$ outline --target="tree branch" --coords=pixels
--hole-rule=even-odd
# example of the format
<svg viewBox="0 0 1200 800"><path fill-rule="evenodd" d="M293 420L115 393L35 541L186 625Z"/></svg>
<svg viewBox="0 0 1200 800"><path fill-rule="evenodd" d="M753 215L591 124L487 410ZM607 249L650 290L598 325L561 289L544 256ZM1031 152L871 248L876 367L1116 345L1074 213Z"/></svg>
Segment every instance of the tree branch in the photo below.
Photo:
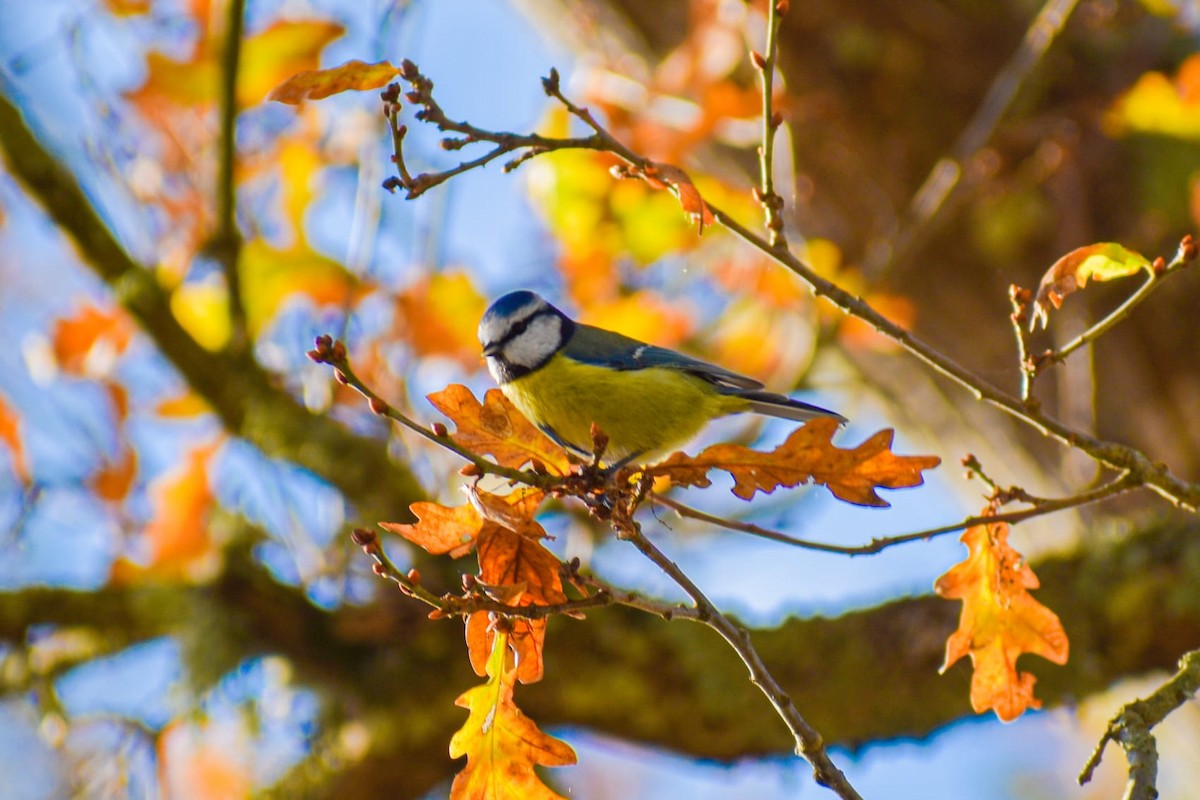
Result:
<svg viewBox="0 0 1200 800"><path fill-rule="evenodd" d="M867 271L876 274L886 269L888 265L904 262L946 204L947 200L959 185L965 168L990 139L995 128L1028 78L1063 28L1079 0L1048 0L1028 27L1020 46L995 77L978 109L947 155L935 164L911 200L907 209L886 238L890 246L886 248L876 248L876 258L869 258L864 266Z"/></svg>
<svg viewBox="0 0 1200 800"><path fill-rule="evenodd" d="M1100 763L1106 744L1110 741L1116 741L1125 751L1129 766L1129 777L1124 796L1125 800L1155 800L1159 795L1156 787L1158 755L1155 739L1151 731L1171 713L1194 696L1200 689L1200 650L1194 650L1181 657L1178 672L1149 697L1126 704L1109 723L1099 743L1087 762L1077 781L1082 785L1089 782L1095 769Z"/></svg>
<svg viewBox="0 0 1200 800"><path fill-rule="evenodd" d="M208 403L228 431L244 438L273 457L284 458L315 472L343 491L367 519L409 519L408 505L425 494L410 472L389 459L384 442L354 434L328 416L311 413L284 390L248 354L216 353L205 350L182 328L170 309L169 298L150 271L134 261L112 234L75 179L42 145L10 98L0 95L0 143L10 171L78 248L81 259L110 286L115 298L133 317L190 387Z"/></svg>
<svg viewBox="0 0 1200 800"><path fill-rule="evenodd" d="M863 545L840 545L795 537L750 523L709 514L661 494L651 494L650 499L654 502L672 509L682 516L733 530L747 533L774 541L810 550L854 556L875 554L895 545L917 541L926 541L932 538L978 525L1003 522L1016 523L1047 514L1103 500L1141 487L1124 475L1092 490L1069 497L1050 500L1039 500L1032 508L1011 512L968 517L958 522L905 534L875 538Z"/></svg>
<svg viewBox="0 0 1200 800"><path fill-rule="evenodd" d="M245 0L229 0L225 26L221 60L221 83L219 97L219 130L216 202L217 210L217 228L207 247L221 265L227 287L231 332L230 347L237 352L249 346L246 313L243 300L239 266L242 241L238 228L235 171L237 157L236 126L238 113L237 86L243 31Z"/></svg>

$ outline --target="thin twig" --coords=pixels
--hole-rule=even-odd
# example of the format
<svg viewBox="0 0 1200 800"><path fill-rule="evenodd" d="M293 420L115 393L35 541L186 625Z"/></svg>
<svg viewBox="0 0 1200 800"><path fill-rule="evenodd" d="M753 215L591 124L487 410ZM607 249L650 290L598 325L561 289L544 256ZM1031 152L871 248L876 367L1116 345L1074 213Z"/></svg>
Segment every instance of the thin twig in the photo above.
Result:
<svg viewBox="0 0 1200 800"><path fill-rule="evenodd" d="M673 509L682 516L789 545L811 550L852 556L873 555L895 545L917 541L926 541L938 536L983 524L1000 522L1015 523L1074 507L1094 503L1140 487L1126 475L1092 490L1070 497L1041 501L1031 508L1013 512L968 517L958 522L904 534L874 538L865 545L840 545L796 537L751 523L717 516L691 507L669 497L655 493L650 495L651 501Z"/></svg>
<svg viewBox="0 0 1200 800"><path fill-rule="evenodd" d="M709 202L708 207L719 222L744 241L802 278L816 295L828 299L845 313L860 319L899 345L935 371L951 379L978 399L990 403L1033 427L1043 434L1083 452L1114 470L1128 473L1174 504L1194 511L1200 507L1200 484L1190 483L1175 476L1163 464L1155 463L1139 450L1130 446L1102 440L1053 419L1036 409L1027 408L1022 400L998 388L883 316L865 301L850 294L834 283L821 276L791 252L772 249L767 241L745 227L727 213Z"/></svg>
<svg viewBox="0 0 1200 800"><path fill-rule="evenodd" d="M1155 739L1151 731L1168 715L1200 691L1200 650L1194 650L1181 657L1179 671L1149 697L1128 703L1113 717L1078 778L1080 786L1090 781L1109 741L1115 741L1125 750L1128 763L1128 780L1124 796L1125 800L1153 800L1159 796L1156 786L1158 754Z"/></svg>
<svg viewBox="0 0 1200 800"><path fill-rule="evenodd" d="M480 593L481 589L467 596L437 595L422 586L419 575L414 571L404 572L392 562L375 532L362 528L353 530L352 538L375 563L374 573L395 583L403 593L435 609L435 617L465 616L477 612L487 612L521 619L545 619L554 615L580 616L583 611L615 605L622 605L656 615L667 620L680 619L698 621L701 615L697 609L647 598L638 592L617 588L595 577L579 574L577 561L562 566L570 581L577 586L586 585L594 590L581 598L554 604L509 605Z"/></svg>
<svg viewBox="0 0 1200 800"><path fill-rule="evenodd" d="M238 113L237 84L242 43L245 6L245 0L229 0L222 50L217 188L217 228L208 245L209 250L221 266L227 286L229 313L232 334L230 341L231 349L240 350L248 346L247 322L240 278L241 237L237 225L237 210L235 169L237 157L236 126Z"/></svg>
<svg viewBox="0 0 1200 800"><path fill-rule="evenodd" d="M445 430L445 426L439 423L429 428L411 419L378 395L357 376L350 365L346 349L342 343L327 336L317 337L315 348L307 353L309 358L317 363L328 364L335 369L335 380L356 390L367 399L370 410L377 415L393 420L421 436L468 461L481 473L496 475L526 485L547 489L559 486L563 482L560 477L545 473L522 470L502 466L481 456L458 444Z"/></svg>
<svg viewBox="0 0 1200 800"><path fill-rule="evenodd" d="M1022 87L1064 26L1079 0L1048 0L1028 27L1019 47L994 79L975 114L945 157L935 164L903 214L886 238L891 247L878 249L876 258L865 263L865 268L873 274L883 271L888 265L904 262L913 248L931 228L934 219L946 205L946 201L959 185L965 168L990 139L996 127Z"/></svg>
<svg viewBox="0 0 1200 800"><path fill-rule="evenodd" d="M1191 236L1186 236L1171 261L1156 266L1141 286L1114 310L1058 349L1044 354L1036 359L1035 375L1054 364L1061 362L1076 350L1094 341L1131 314L1134 308L1142 302L1162 283L1165 278L1187 266L1196 256L1196 246Z"/></svg>
<svg viewBox="0 0 1200 800"><path fill-rule="evenodd" d="M778 52L777 42L783 14L787 9L787 0L781 2L769 2L769 6L765 54L752 53L752 60L761 74L762 90L762 142L759 148L760 187L757 195L765 214L765 225L769 233L769 241L772 248L786 249L788 245L784 231L783 211L784 199L775 190L773 176L774 141L782 120L773 107L773 81Z"/></svg>
<svg viewBox="0 0 1200 800"><path fill-rule="evenodd" d="M1018 353L1018 361L1021 378L1020 397L1027 408L1037 409L1036 402L1032 396L1033 381L1038 371L1029 358L1026 336L1026 325L1029 320L1029 304L1033 293L1012 283L1008 292L1013 311L1010 317L1013 327Z"/></svg>
<svg viewBox="0 0 1200 800"><path fill-rule="evenodd" d="M1200 509L1200 485L1182 480L1132 446L1102 440L1050 418L1035 408L1029 408L1022 399L1003 391L889 320L864 301L821 276L788 249L772 247L769 241L748 229L723 210L705 202L713 217L739 238L802 278L817 296L827 299L847 314L858 318L905 349L935 371L951 379L980 400L989 402L1046 435L1086 454L1115 471L1129 473L1132 479L1148 486L1173 504L1192 510ZM515 137L542 151L583 148L613 153L640 171L653 170L653 164L624 145L599 125L587 110L577 107L561 94L556 72L543 81L547 94L563 103L568 110L591 127L595 135L581 139L556 139L544 137ZM469 131L470 135L500 137L514 135L489 133L457 122L455 130ZM421 176L435 182L436 176Z"/></svg>
<svg viewBox="0 0 1200 800"><path fill-rule="evenodd" d="M726 617L679 567L648 539L632 516L614 515L613 523L619 538L628 541L673 580L692 598L698 612L697 620L716 630L738 654L749 670L751 681L763 692L792 733L796 743L796 754L808 760L813 769L815 782L831 789L846 800L862 798L829 757L820 734L808 724L787 693L774 678L757 652L747 631Z"/></svg>

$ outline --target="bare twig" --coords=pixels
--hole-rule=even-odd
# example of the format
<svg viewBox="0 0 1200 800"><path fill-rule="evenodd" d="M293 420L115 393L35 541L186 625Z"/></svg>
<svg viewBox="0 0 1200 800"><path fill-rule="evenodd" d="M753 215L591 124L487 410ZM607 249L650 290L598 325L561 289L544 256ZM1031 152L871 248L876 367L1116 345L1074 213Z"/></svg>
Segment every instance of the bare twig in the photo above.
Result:
<svg viewBox="0 0 1200 800"><path fill-rule="evenodd" d="M652 502L671 508L682 516L789 545L816 551L856 556L876 554L892 546L917 541L926 541L935 537L982 524L999 522L1016 523L1055 512L1100 501L1139 487L1127 475L1086 492L1066 498L1047 500L1039 498L1034 507L1012 512L968 517L958 522L904 534L875 538L863 545L840 545L796 537L751 523L722 517L699 510L657 493L649 495Z"/></svg>
<svg viewBox="0 0 1200 800"><path fill-rule="evenodd" d="M817 296L826 298L845 313L858 318L905 349L935 371L951 379L980 400L989 402L1046 435L1087 454L1095 460L1149 487L1173 504L1193 510L1200 508L1200 485L1182 480L1135 448L1102 440L1050 418L1021 399L1001 390L888 319L867 303L821 276L788 249L772 247L770 241L749 230L726 212L706 202L714 218L739 238L802 278ZM545 90L594 131L591 137L556 139L538 136L518 137L512 134L489 133L463 123L447 123L439 110L423 117L442 126L452 124L455 131L496 142L504 137L515 147L537 147L540 152L583 148L613 153L639 171L653 170L653 163L629 149L599 125L587 110L576 106L560 92L556 72L543 81ZM448 172L429 176L416 176L409 195L448 179ZM431 82L409 100L430 103ZM421 77L415 67L406 67L406 75Z"/></svg>
<svg viewBox="0 0 1200 800"><path fill-rule="evenodd" d="M769 7L765 54L752 53L752 61L761 74L762 90L762 142L759 148L760 187L756 195L764 210L770 245L774 248L787 249L783 217L784 199L775 191L773 175L774 142L783 118L773 109L773 79L778 52L777 41L782 18L788 7L788 0L768 3Z"/></svg>
<svg viewBox="0 0 1200 800"><path fill-rule="evenodd" d="M1124 749L1129 766L1124 800L1153 800L1159 796L1156 786L1158 754L1155 739L1151 731L1168 715L1200 691L1200 650L1194 650L1181 657L1179 671L1149 697L1126 704L1110 722L1078 778L1080 786L1089 782L1102 757L1104 749L1109 741L1115 741Z"/></svg>
<svg viewBox="0 0 1200 800"><path fill-rule="evenodd" d="M796 754L808 760L813 769L815 782L831 789L845 800L861 797L829 757L820 734L808 724L784 689L778 684L755 649L748 631L725 616L681 569L648 539L630 513L620 514L614 513L613 524L620 538L630 542L675 582L692 598L698 613L696 619L717 631L739 655L749 670L751 681L763 692L792 733L796 743Z"/></svg>
<svg viewBox="0 0 1200 800"><path fill-rule="evenodd" d="M959 185L965 168L985 145L1021 88L1063 28L1079 0L1048 0L1028 27L1020 46L994 79L978 109L947 155L935 164L903 214L886 238L890 246L876 249L876 256L864 265L871 274L881 272L890 264L904 263L913 248L931 228L933 220L946 205L947 200Z"/></svg>
<svg viewBox="0 0 1200 800"><path fill-rule="evenodd" d="M561 484L562 480L556 476L539 472L520 470L502 466L479 455L458 444L445 430L445 426L439 423L429 428L409 418L379 396L356 375L350 365L346 348L341 342L327 335L316 338L314 349L307 354L312 361L334 367L336 381L354 389L365 397L372 412L401 424L424 438L452 452L468 461L481 473L496 475L517 482L542 488L553 488Z"/></svg>
<svg viewBox="0 0 1200 800"><path fill-rule="evenodd" d="M217 190L217 229L206 247L220 265L227 285L231 334L230 347L243 350L249 344L246 315L241 286L239 264L242 243L237 224L235 165L237 160L236 127L238 113L237 82L243 34L245 0L230 0L225 25L221 67L220 109Z"/></svg>
<svg viewBox="0 0 1200 800"><path fill-rule="evenodd" d="M1025 326L1029 320L1029 305L1033 293L1014 284L1010 286L1009 296L1013 311L1010 317L1013 327L1018 353L1018 360L1021 377L1020 398L1027 408L1037 409L1036 401L1032 396L1032 387L1037 371L1029 357Z"/></svg>
<svg viewBox="0 0 1200 800"><path fill-rule="evenodd" d="M1047 368L1066 359L1074 351L1094 341L1131 314L1134 308L1142 302L1169 276L1189 265L1197 257L1197 246L1192 236L1187 234L1183 239L1171 261L1166 262L1161 258L1156 259L1149 275L1140 287L1115 309L1073 339L1056 350L1048 352L1036 358L1033 367L1035 375Z"/></svg>

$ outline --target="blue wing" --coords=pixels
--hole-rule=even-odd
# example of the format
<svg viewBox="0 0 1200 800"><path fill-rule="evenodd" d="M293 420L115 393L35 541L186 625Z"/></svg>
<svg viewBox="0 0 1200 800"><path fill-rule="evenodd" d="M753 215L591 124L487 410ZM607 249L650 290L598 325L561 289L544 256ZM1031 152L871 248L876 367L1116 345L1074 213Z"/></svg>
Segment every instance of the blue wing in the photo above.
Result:
<svg viewBox="0 0 1200 800"><path fill-rule="evenodd" d="M575 361L617 370L635 370L655 367L688 372L725 388L739 390L760 390L764 385L757 380L669 349L647 344L638 340L592 326L576 323L574 333L561 352Z"/></svg>

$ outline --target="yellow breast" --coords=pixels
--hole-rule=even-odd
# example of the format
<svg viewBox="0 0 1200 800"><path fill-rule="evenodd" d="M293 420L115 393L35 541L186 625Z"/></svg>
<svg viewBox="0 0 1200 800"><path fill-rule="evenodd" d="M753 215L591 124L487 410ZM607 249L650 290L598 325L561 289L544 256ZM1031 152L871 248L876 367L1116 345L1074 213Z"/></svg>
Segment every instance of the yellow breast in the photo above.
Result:
<svg viewBox="0 0 1200 800"><path fill-rule="evenodd" d="M747 400L719 394L711 384L685 372L659 368L617 371L580 363L559 355L536 371L505 384L502 388L506 396L526 417L539 426L551 428L559 438L585 452L591 452L590 428L594 421L610 438L605 460L611 462L632 454L655 454L681 445L697 433L712 418L749 409Z"/></svg>

